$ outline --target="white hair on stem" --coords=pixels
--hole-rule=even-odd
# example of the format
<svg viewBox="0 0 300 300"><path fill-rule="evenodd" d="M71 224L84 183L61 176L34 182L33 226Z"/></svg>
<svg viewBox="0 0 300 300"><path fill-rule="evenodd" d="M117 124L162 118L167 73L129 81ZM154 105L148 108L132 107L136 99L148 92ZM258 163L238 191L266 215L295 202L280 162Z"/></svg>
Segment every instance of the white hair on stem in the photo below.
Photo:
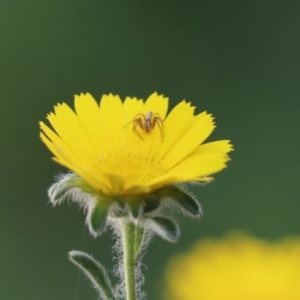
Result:
<svg viewBox="0 0 300 300"><path fill-rule="evenodd" d="M123 244L122 228L124 220L121 218L108 218L108 225L113 233L113 237L116 241L113 247L113 252L115 255L113 259L116 261L116 265L113 268L113 272L115 276L119 279L119 283L115 287L115 294L117 295L117 299L126 299L125 275L124 270L124 258L123 253L124 249ZM136 296L136 300L146 300L146 295L144 291L142 291L142 287L145 282L145 278L142 272L143 263L142 265L142 259L145 253L145 250L150 241L153 234L151 230L148 230L145 224L137 224L137 219L128 218L127 222L134 222L136 226L145 226L144 231L143 237L138 254L136 257L135 266L135 282Z"/></svg>

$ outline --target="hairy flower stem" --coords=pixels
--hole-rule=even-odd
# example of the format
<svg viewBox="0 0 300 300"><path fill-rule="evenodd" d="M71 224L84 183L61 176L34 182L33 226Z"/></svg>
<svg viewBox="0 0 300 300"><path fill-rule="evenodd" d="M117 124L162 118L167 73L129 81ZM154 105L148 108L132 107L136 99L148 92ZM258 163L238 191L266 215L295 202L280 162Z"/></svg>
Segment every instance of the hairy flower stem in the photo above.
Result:
<svg viewBox="0 0 300 300"><path fill-rule="evenodd" d="M135 260L138 257L140 250L143 239L144 233L144 229L138 226L135 226L134 239L134 252Z"/></svg>
<svg viewBox="0 0 300 300"><path fill-rule="evenodd" d="M126 300L136 300L135 277L135 256L136 258L135 251L135 233L136 227L134 223L129 222L125 219L122 225L123 237L124 260L124 273L125 277L126 295Z"/></svg>

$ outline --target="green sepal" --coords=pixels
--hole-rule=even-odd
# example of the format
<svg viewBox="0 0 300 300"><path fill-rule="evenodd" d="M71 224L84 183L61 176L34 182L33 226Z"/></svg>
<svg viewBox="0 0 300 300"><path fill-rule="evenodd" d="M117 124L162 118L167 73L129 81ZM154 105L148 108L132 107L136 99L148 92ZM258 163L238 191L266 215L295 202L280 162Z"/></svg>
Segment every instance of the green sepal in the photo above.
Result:
<svg viewBox="0 0 300 300"><path fill-rule="evenodd" d="M149 213L154 211L159 208L159 207L161 203L161 197L160 197L155 194L149 194L143 197L143 213Z"/></svg>
<svg viewBox="0 0 300 300"><path fill-rule="evenodd" d="M110 216L114 218L120 218L124 217L128 214L128 210L124 202L123 201L115 200L113 204L111 205Z"/></svg>
<svg viewBox="0 0 300 300"><path fill-rule="evenodd" d="M80 268L86 276L90 279L94 286L94 287L99 293L103 297L100 299L107 300L115 300L117 299L115 295L110 281L107 275L107 273L103 265L102 265L88 254L80 251L73 250L68 253L68 258L69 256L70 261Z"/></svg>
<svg viewBox="0 0 300 300"><path fill-rule="evenodd" d="M52 201L54 202L54 203L58 201L63 198L66 193L71 187L68 185L61 185L57 190L55 194L54 193Z"/></svg>
<svg viewBox="0 0 300 300"><path fill-rule="evenodd" d="M87 182L77 175L73 173L74 174L68 174L64 176L61 180L54 184L53 185L49 190L49 194L51 202L55 204L59 202L65 198L70 189L76 188L80 188L83 192L91 194L97 194L90 186Z"/></svg>
<svg viewBox="0 0 300 300"><path fill-rule="evenodd" d="M89 211L87 217L87 221L89 228L90 231L94 236L95 237L101 234L105 228L107 219L108 211L108 206L105 204L101 202L102 198L99 202L99 199L96 204L97 205L91 206L89 207Z"/></svg>
<svg viewBox="0 0 300 300"><path fill-rule="evenodd" d="M169 185L165 187L164 187L156 192L159 196L169 198L176 202L177 203L187 212L192 215L196 216L200 216L202 212L201 207L199 203L190 193L183 189L175 185Z"/></svg>
<svg viewBox="0 0 300 300"><path fill-rule="evenodd" d="M126 200L126 202L130 210L131 214L133 218L137 218L140 214L141 210L141 198L139 197L127 197Z"/></svg>
<svg viewBox="0 0 300 300"><path fill-rule="evenodd" d="M149 218L147 217L146 219L148 222L150 228L157 234L164 239L170 242L177 242L179 238L180 234L180 230L178 224L172 220L168 218L162 217L155 217Z"/></svg>
<svg viewBox="0 0 300 300"><path fill-rule="evenodd" d="M93 189L92 188L85 180L80 177L76 175L75 174L68 182L68 184L72 187L77 187L81 189L84 192L91 194L97 194L97 192Z"/></svg>

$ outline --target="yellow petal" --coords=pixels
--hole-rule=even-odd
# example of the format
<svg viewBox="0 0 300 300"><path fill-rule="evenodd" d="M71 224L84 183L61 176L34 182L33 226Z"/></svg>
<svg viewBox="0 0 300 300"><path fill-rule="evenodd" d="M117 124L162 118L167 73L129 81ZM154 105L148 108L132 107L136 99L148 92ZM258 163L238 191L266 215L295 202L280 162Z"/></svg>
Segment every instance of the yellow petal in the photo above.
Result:
<svg viewBox="0 0 300 300"><path fill-rule="evenodd" d="M164 120L168 109L168 98L166 98L162 95L159 95L155 92L148 97L145 103L143 113L146 114L151 111L152 113L157 114Z"/></svg>
<svg viewBox="0 0 300 300"><path fill-rule="evenodd" d="M122 146L121 142L122 140L122 128L123 124L122 123L123 107L121 99L118 95L115 96L111 94L107 95L103 95L101 99L100 106L100 121L104 129L104 133L100 136L103 138L102 144L106 149L107 153L117 152L121 150Z"/></svg>
<svg viewBox="0 0 300 300"><path fill-rule="evenodd" d="M213 130L215 126L214 127L213 119L211 115L204 112L194 117L190 116L188 120L189 126L184 133L177 136L177 140L172 147L170 147L168 152L164 158L164 163L170 168L175 165L179 163L192 152L210 135ZM173 125L176 132L176 122Z"/></svg>
<svg viewBox="0 0 300 300"><path fill-rule="evenodd" d="M184 182L185 183L197 183L197 182L201 183L205 183L210 182L214 180L214 178L209 176L199 177L192 177L185 174L185 177L183 174L175 173L167 173L166 175L156 178L156 179L149 182L149 187L151 187L151 190L156 190L166 185L180 183Z"/></svg>
<svg viewBox="0 0 300 300"><path fill-rule="evenodd" d="M227 153L233 150L233 146L231 145L229 140L222 140L220 141L216 141L208 143L201 145L194 150L191 154L191 155L202 154L206 153L213 152Z"/></svg>
<svg viewBox="0 0 300 300"><path fill-rule="evenodd" d="M108 184L110 188L111 194L113 194L118 195L123 194L123 185L124 187L123 181L124 181L122 177L115 174L104 173L103 175L108 183Z"/></svg>
<svg viewBox="0 0 300 300"><path fill-rule="evenodd" d="M190 103L183 101L176 106L172 110L164 121L163 124L164 134L164 138L162 143L160 149L153 153L158 159L163 159L168 156L168 154L176 144L179 138L186 133L190 126L190 123L193 117L194 107L190 107Z"/></svg>
<svg viewBox="0 0 300 300"><path fill-rule="evenodd" d="M103 135L105 131L105 127L101 121L100 110L99 106L93 97L89 94L82 94L79 96L75 95L75 108L78 120L82 128L95 151L99 156L102 156L106 145L103 142Z"/></svg>
<svg viewBox="0 0 300 300"><path fill-rule="evenodd" d="M60 137L69 148L70 149L87 164L94 163L97 156L95 150L92 145L83 129L80 124L76 115L72 109L66 104L62 103L63 104L58 104L55 108L55 114L52 113L48 115L48 119L55 130Z"/></svg>
<svg viewBox="0 0 300 300"><path fill-rule="evenodd" d="M123 137L122 144L123 142L123 148L126 153L130 153L135 154L139 153L140 149L139 145L143 142L139 136L135 133L133 129L134 124L134 120L142 111L143 113L144 104L142 100L137 100L139 99L135 98L126 97L126 98L123 105L123 121L122 125ZM138 128L139 132L141 132L141 128Z"/></svg>
<svg viewBox="0 0 300 300"><path fill-rule="evenodd" d="M72 150L74 149L69 148L59 136L46 125L42 122L40 122L40 127L43 131L45 134L41 133L41 139L57 158L63 162L64 161L75 166L79 164L84 164L84 163L78 155ZM60 154L65 153L64 157Z"/></svg>
<svg viewBox="0 0 300 300"><path fill-rule="evenodd" d="M230 159L227 155L223 153L206 153L208 154L194 155L186 159L172 169L168 170L168 175L173 176L181 177L183 181L188 181L198 178L208 176L217 172L225 168L226 166L226 162Z"/></svg>

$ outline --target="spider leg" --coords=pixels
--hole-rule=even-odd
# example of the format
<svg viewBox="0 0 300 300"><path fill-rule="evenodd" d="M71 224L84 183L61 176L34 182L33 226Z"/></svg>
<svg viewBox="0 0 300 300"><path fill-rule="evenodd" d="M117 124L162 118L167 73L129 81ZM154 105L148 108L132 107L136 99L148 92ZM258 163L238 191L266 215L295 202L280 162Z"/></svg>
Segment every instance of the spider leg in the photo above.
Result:
<svg viewBox="0 0 300 300"><path fill-rule="evenodd" d="M152 116L159 116L157 117L161 118L159 113L152 113Z"/></svg>
<svg viewBox="0 0 300 300"><path fill-rule="evenodd" d="M140 118L141 117L137 118L138 116L142 116L145 121L145 115L141 113L139 113L137 114L135 119L142 119Z"/></svg>
<svg viewBox="0 0 300 300"><path fill-rule="evenodd" d="M141 118L137 118L133 120L134 123L133 128L133 132L139 136L142 140L144 140L140 134L137 129L137 125L138 126L142 129L143 129L142 119Z"/></svg>
<svg viewBox="0 0 300 300"><path fill-rule="evenodd" d="M139 119L140 121L141 119L142 118L137 116L142 116L144 119L145 121L145 116L141 113L140 113L136 115L136 117L125 125L122 127L124 128L128 126L130 124L134 122L137 122L135 121Z"/></svg>
<svg viewBox="0 0 300 300"><path fill-rule="evenodd" d="M163 125L163 121L159 116L155 116L153 119L152 130L155 126L155 124L157 124L159 128L161 137L161 141L163 142L164 134Z"/></svg>
<svg viewBox="0 0 300 300"><path fill-rule="evenodd" d="M157 118L162 124L164 121L164 119L162 119L159 113L152 113L153 118Z"/></svg>
<svg viewBox="0 0 300 300"><path fill-rule="evenodd" d="M162 137L164 137L163 122L165 121L161 118L159 113L153 113L154 118L152 119L156 119L157 124L160 126L161 130Z"/></svg>
<svg viewBox="0 0 300 300"><path fill-rule="evenodd" d="M133 122L135 122L135 119L132 120L122 127L125 128L126 127Z"/></svg>

